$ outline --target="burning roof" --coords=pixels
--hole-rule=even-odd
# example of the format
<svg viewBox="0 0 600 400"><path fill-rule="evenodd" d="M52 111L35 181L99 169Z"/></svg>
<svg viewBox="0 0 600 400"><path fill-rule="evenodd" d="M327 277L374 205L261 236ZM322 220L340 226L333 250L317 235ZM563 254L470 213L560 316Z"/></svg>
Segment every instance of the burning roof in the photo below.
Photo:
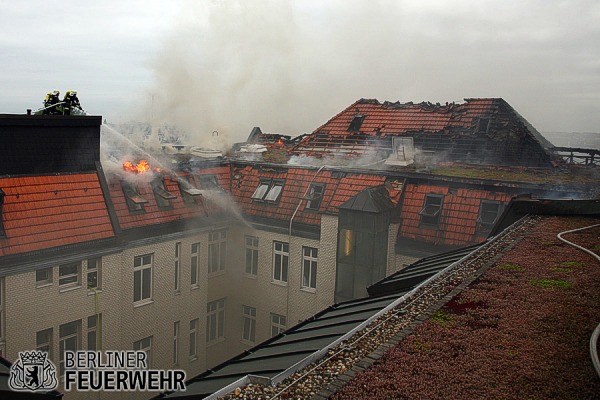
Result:
<svg viewBox="0 0 600 400"><path fill-rule="evenodd" d="M418 103L380 102L376 100L360 99L304 138L290 150L292 154L319 157L329 154L343 154L350 157L360 156L371 149L388 155L395 151L393 137L412 137L419 153L445 154L448 161L459 161L464 163L540 166L550 166L551 157L548 150L554 147L508 104L502 98L466 99L464 104L447 103L443 105L426 102Z"/></svg>

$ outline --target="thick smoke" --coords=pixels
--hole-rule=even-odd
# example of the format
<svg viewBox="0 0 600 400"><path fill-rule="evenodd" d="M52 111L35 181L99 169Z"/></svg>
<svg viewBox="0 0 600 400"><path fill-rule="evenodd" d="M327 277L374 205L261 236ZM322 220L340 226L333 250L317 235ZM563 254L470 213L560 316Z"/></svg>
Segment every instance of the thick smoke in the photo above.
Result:
<svg viewBox="0 0 600 400"><path fill-rule="evenodd" d="M588 67L594 64L592 45L597 34L585 36L573 26L594 26L593 19L599 8L592 2L581 1L575 8L567 3L548 8L545 2L524 3L514 0L503 1L493 11L477 2L442 3L380 0L285 1L281 0L227 1L206 2L189 1L152 65L156 82L145 95L144 119L173 122L191 132L192 145L212 147L211 132L219 131L219 142L225 143L245 140L253 126L261 126L265 131L295 136L315 129L333 115L359 98L407 101L461 101L466 97L502 97L523 113L541 130L569 129L565 121L586 120L597 113L579 105L599 77ZM555 96L564 86L572 86L573 96L566 107L564 96ZM572 74L580 75L580 85L565 80ZM526 19L528 24L514 22Z"/></svg>

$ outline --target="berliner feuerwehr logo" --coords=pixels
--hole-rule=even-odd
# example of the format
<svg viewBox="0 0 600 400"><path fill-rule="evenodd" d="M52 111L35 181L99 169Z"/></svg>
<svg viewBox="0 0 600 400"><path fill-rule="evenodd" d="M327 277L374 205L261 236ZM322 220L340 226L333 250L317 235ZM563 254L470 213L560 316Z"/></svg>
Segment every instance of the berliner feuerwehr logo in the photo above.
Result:
<svg viewBox="0 0 600 400"><path fill-rule="evenodd" d="M54 365L48 358L48 353L41 351L31 351L29 352L20 352L18 360L11 366L10 371L9 387L14 390L25 391L46 391L55 389L58 385L56 374L56 369Z"/></svg>

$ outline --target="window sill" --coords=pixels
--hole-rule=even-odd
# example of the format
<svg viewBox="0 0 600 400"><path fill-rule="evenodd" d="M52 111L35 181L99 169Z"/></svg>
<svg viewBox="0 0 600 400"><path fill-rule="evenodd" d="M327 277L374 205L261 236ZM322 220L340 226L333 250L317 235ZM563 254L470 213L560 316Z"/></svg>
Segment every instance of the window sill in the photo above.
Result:
<svg viewBox="0 0 600 400"><path fill-rule="evenodd" d="M140 307L154 303L154 300L152 299L145 299L147 300L143 300L136 302L134 302L133 307L136 308Z"/></svg>
<svg viewBox="0 0 600 400"><path fill-rule="evenodd" d="M256 344L256 342L255 341L251 341L246 339L241 339L240 342L241 343L245 345L251 346L255 346Z"/></svg>
<svg viewBox="0 0 600 400"><path fill-rule="evenodd" d="M73 291L81 288L82 286L80 285L76 285L78 286L70 286L60 287L59 285L59 293L63 293Z"/></svg>
<svg viewBox="0 0 600 400"><path fill-rule="evenodd" d="M301 287L300 290L304 292L311 293L316 293L316 288L306 287Z"/></svg>
<svg viewBox="0 0 600 400"><path fill-rule="evenodd" d="M278 286L286 287L288 286L288 282L282 281L272 280L271 283Z"/></svg>
<svg viewBox="0 0 600 400"><path fill-rule="evenodd" d="M190 363L198 360L198 356L194 356L192 357L189 358Z"/></svg>
<svg viewBox="0 0 600 400"><path fill-rule="evenodd" d="M195 290L200 289L200 286L196 284L192 285L191 286L191 290Z"/></svg>
<svg viewBox="0 0 600 400"><path fill-rule="evenodd" d="M207 342L206 347L211 347L220 343L224 342L225 340L224 336L219 338L215 339L209 342Z"/></svg>
<svg viewBox="0 0 600 400"><path fill-rule="evenodd" d="M97 293L99 294L103 292L103 290L98 288L95 288L95 291L89 288L86 290L88 290L87 294L88 296L92 296L96 294Z"/></svg>
<svg viewBox="0 0 600 400"><path fill-rule="evenodd" d="M174 293L175 296L177 296L181 295L181 291L179 290L175 290Z"/></svg>
<svg viewBox="0 0 600 400"><path fill-rule="evenodd" d="M224 269L225 270L221 270L213 272L209 272L208 274L208 278L218 277L219 276L224 275L226 274L226 270Z"/></svg>
<svg viewBox="0 0 600 400"><path fill-rule="evenodd" d="M256 280L257 278L257 274L255 274L245 273L245 277L247 278Z"/></svg>
<svg viewBox="0 0 600 400"><path fill-rule="evenodd" d="M43 282L45 283L41 283L37 284L36 282L36 288L42 288L51 286L54 284L51 282Z"/></svg>

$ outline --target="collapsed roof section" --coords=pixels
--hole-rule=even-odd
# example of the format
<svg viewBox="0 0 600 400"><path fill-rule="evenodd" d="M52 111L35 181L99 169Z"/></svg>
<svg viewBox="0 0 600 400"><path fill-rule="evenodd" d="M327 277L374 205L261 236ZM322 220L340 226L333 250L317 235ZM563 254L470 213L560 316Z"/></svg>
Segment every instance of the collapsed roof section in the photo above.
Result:
<svg viewBox="0 0 600 400"><path fill-rule="evenodd" d="M360 99L304 138L291 150L291 154L319 157L333 155L360 156L375 150L385 156L393 153L393 137L412 137L418 155L436 155L450 161L472 164L519 165L524 166L550 167L552 159L549 151L553 146L506 102L498 97L478 99L466 99L465 103L440 105L427 102L420 103L380 102L374 99Z"/></svg>

